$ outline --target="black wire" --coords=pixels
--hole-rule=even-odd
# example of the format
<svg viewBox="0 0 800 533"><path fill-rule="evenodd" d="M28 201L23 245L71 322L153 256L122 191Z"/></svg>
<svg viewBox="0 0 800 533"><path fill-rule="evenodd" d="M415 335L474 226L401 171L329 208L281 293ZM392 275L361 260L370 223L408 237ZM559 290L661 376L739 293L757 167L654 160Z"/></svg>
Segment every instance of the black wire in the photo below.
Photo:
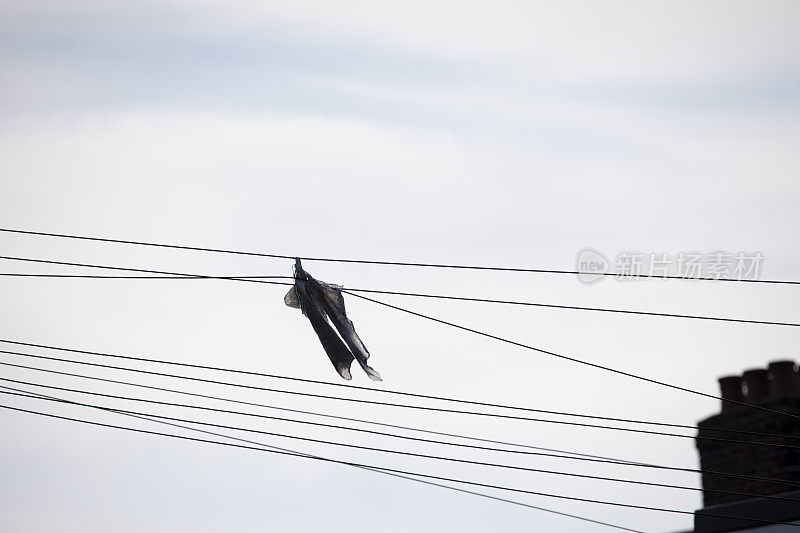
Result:
<svg viewBox="0 0 800 533"><path fill-rule="evenodd" d="M444 295L364 289L344 288L351 292L382 294L463 301L501 304L527 306L573 310L604 312L635 315L705 320L754 324L769 325L794 326L800 327L800 323L769 321L695 315L627 310L552 304L507 300L489 299Z"/></svg>
<svg viewBox="0 0 800 533"><path fill-rule="evenodd" d="M794 526L800 528L800 524L752 518L736 517L715 514L702 511L688 511L599 500L547 493L464 480L396 469L319 457L313 456L316 460L353 466L372 468L378 468L386 471L444 481L460 483L488 488L539 496L575 501L635 509L672 513L677 514L700 515L718 518L727 518L750 522ZM0 405L1 408L58 419L98 426L160 436L166 436L190 441L207 443L298 457L311 458L300 454L275 450L216 441L122 426L57 415L4 405Z"/></svg>
<svg viewBox="0 0 800 533"><path fill-rule="evenodd" d="M800 416L790 413L775 410L757 405L724 398L710 394L650 378L572 357L522 343L437 318L397 306L344 290L342 292L364 300L438 323L523 348L609 372L673 389L737 405L744 406L758 410L799 419Z"/></svg>
<svg viewBox="0 0 800 533"><path fill-rule="evenodd" d="M177 277L178 279L185 278L210 279L221 279L257 283L279 285L293 285L293 283L277 282L272 282L263 280L243 278L225 277L199 275L147 269L143 269L90 264L39 259L8 256L0 256L0 259L27 262L68 266L73 266L87 268L93 268L118 271L137 272L148 274L158 274ZM289 279L294 279L290 276L284 276Z"/></svg>
<svg viewBox="0 0 800 533"><path fill-rule="evenodd" d="M447 461L473 465L566 476L597 480L607 481L702 492L702 488L599 476L533 468L440 456L383 448L379 448L301 436L285 434L235 426L217 424L156 414L140 412L113 408L116 412L153 417L172 421L197 424L212 427L241 431L335 446L428 459ZM22 390L0 385L1 388L19 392L9 392L0 390L0 393L59 402L86 407L111 408L62 399L32 394ZM720 490L708 490L705 492L716 492L729 495L744 496L750 498L763 498L787 501L800 501L797 499L778 496L766 496L748 493Z"/></svg>
<svg viewBox="0 0 800 533"><path fill-rule="evenodd" d="M737 405L745 406L762 411L800 419L800 416L767 408L762 406L720 397L627 372L535 347L505 338L456 324L361 295L343 290L343 292L358 298L429 320L506 343L566 360L650 383ZM183 276L192 276L193 274L115 267L92 265L54 261L0 256L0 259L6 259L44 263L108 269ZM289 283L243 278L223 278L232 280L275 285L290 285ZM203 276L199 275L197 277L214 279L212 276Z"/></svg>
<svg viewBox="0 0 800 533"><path fill-rule="evenodd" d="M455 486L443 484L419 478L387 471L379 467L373 467L357 465L347 465L361 469L423 484L442 488L528 508L589 522L635 533L644 533L642 531L569 513L554 510L488 494L474 491ZM153 418L126 413L107 408L94 407L101 410L112 412L126 416L192 431L256 445L266 448L286 452L291 455L314 459L325 460L326 458L316 455L297 451L274 445L263 443L188 426L182 425ZM41 397L52 398L38 393L31 393Z"/></svg>
<svg viewBox="0 0 800 533"><path fill-rule="evenodd" d="M717 317L701 315L693 315L604 308L551 304L510 300L490 299L445 295L353 288L347 287L348 291L355 292L429 298L471 302L488 303L546 308L614 313L634 315L704 320L765 325L791 326L800 327L800 323ZM185 280L198 279L215 279L228 280L251 279L292 279L292 276L204 276L128 276L53 274L7 273L0 273L0 276L9 277L56 278L107 279Z"/></svg>
<svg viewBox="0 0 800 533"><path fill-rule="evenodd" d="M294 276L266 276L262 275L250 276L209 276L187 275L183 276L179 275L141 276L107 275L90 275L68 274L45 274L23 273L0 273L1 277L22 277L45 278L68 278L91 279L132 279L155 280L203 280L207 279L220 280L257 279L294 279ZM31 259L0 257L0 259L23 260L31 261ZM96 268L107 268L100 266L94 266ZM79 266L91 266L93 265L76 265Z"/></svg>
<svg viewBox="0 0 800 533"><path fill-rule="evenodd" d="M629 277L623 274L544 269L444 264L388 261L308 257L303 257L292 255L284 255L199 247L95 237L0 228L2 232L63 238L154 247L208 252L293 260L298 258L305 261L334 262L345 263L421 267L497 271L539 273L579 275L577 274L590 274L611 277ZM638 277L644 279L667 279L742 282L780 284L800 284L800 281L743 279L672 276L668 275L660 276L647 275Z"/></svg>
<svg viewBox="0 0 800 533"><path fill-rule="evenodd" d="M660 483L575 473L479 461L443 456L424 454L400 450L373 447L341 442L260 430L238 426L233 426L180 418L157 414L113 408L115 412L158 418L177 422L197 424L210 427L240 431L334 446L427 459L446 461L472 465L565 476L596 480L700 492L708 492L752 498L762 498L775 500L800 502L800 499L778 496L757 494L715 489L704 489L696 487ZM112 408L47 396L6 386L0 384L0 389L8 389L15 392L11 392L0 390L0 394L6 394L57 402L86 407L98 408L108 410Z"/></svg>
<svg viewBox="0 0 800 533"><path fill-rule="evenodd" d="M573 460L650 468L697 474L701 474L765 482L799 488L799 483L789 481L751 475L669 466L638 462L581 453L518 444L497 442L502 444L569 454L576 456L502 449L431 440L387 433L386 435L408 440L490 451ZM346 420L351 421L448 436L472 440L484 440L465 436L442 433L416 428L397 426L389 424L298 410L239 400L123 381L15 364L0 362L3 365L48 373L123 385L233 403ZM273 418L268 416L248 413L240 413L246 416ZM341 429L365 432L371 431L342 426ZM63 389L72 392L101 395L81 390ZM62 389L59 387L37 384L32 384L37 387ZM322 425L318 423L298 420L294 422L313 425ZM215 410L215 409L196 406L186 406L192 408ZM17 381L7 378L0 378L5 381Z"/></svg>
<svg viewBox="0 0 800 533"><path fill-rule="evenodd" d="M800 446L785 444L738 440L715 437L695 436L664 432L566 421L534 418L500 414L412 405L363 399L351 398L304 392L270 388L244 384L144 370L47 356L0 350L0 353L75 364L105 368L194 381L293 395L385 406L455 414L463 414L524 421L547 423L597 429L603 429L633 433L733 443L741 444L796 449L800 449Z"/></svg>
<svg viewBox="0 0 800 533"><path fill-rule="evenodd" d="M701 429L697 426L681 424L582 414L493 403L392 390L340 383L272 374L196 364L161 360L156 359L67 348L47 345L0 339L0 343L10 344L90 355L183 367L286 380L307 383L316 384L417 398L520 411L540 413L619 422L670 427L696 430ZM797 440L800 436L785 435L724 428L703 428L703 430Z"/></svg>
<svg viewBox="0 0 800 533"><path fill-rule="evenodd" d="M316 422L238 411L124 396L62 387L0 377L0 381L3 381L81 394L162 405L253 417L357 432L432 444L437 444L484 451L540 456L543 454L498 448L463 444L422 438L366 429ZM445 433L360 419L356 419L266 405L192 393L184 391L169 389L76 374L58 372L21 365L13 365L29 369L68 375L77 377L164 391L268 408L345 420L355 422L378 425L400 429L493 443L554 452L598 459L605 463L628 465L640 465L645 464L620 459L548 448L476 438L462 435ZM546 455L547 457L564 458L572 458L559 455Z"/></svg>

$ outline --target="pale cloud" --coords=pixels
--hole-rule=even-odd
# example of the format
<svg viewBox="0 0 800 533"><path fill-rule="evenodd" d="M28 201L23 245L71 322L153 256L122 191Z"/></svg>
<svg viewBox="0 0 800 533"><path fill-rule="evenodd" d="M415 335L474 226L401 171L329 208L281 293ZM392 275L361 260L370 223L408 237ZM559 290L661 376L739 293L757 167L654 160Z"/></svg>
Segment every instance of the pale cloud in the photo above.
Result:
<svg viewBox="0 0 800 533"><path fill-rule="evenodd" d="M468 59L476 63L528 60L527 75L534 78L553 76L569 80L590 80L594 83L612 80L639 81L646 79L669 82L696 78L738 75L744 67L763 74L796 61L799 53L794 45L798 4L784 1L762 2L597 2L539 3L513 1L497 2L411 2L330 2L302 1L289 3L248 1L228 2L174 0L168 3L188 26L214 33L236 28L252 38L261 32L278 31L299 32L312 39L328 39L400 49L442 57Z"/></svg>
<svg viewBox="0 0 800 533"><path fill-rule="evenodd" d="M58 30L60 19L67 24L88 24L92 33L146 36L165 32L179 38L201 37L206 40L238 40L258 47L279 35L312 43L334 42L354 50L369 47L463 63L488 73L513 70L519 80L555 83L671 83L739 79L745 76L768 76L797 64L800 53L794 45L800 7L794 2L602 2L543 3L521 2L460 2L457 8L450 2L327 2L305 1L287 3L250 1L229 2L172 0L165 2L25 2L14 2L4 9L8 21L42 21ZM91 25L92 17L103 16L105 25ZM130 22L147 24L132 32Z"/></svg>
<svg viewBox="0 0 800 533"><path fill-rule="evenodd" d="M572 269L576 251L590 245L612 256L619 251L758 250L766 254L764 277L796 279L797 145L799 141L796 3L544 3L360 2L76 2L0 2L1 76L0 166L2 226L291 254ZM263 509L269 509L278 529L370 531L391 521L398 531L434 525L441 531L534 528L574 532L576 524L440 494L358 472L151 441L18 417L0 417L6 435L0 468L14 483L0 516L27 531L52 530L51 518L105 532L107 520L123 515L135 531L169 523L172 530L220 529L220 516L236 517L238 531L264 530ZM283 288L236 285L3 279L2 323L15 336L46 342L330 380L330 367L306 322L282 303ZM716 409L716 403L654 389L349 300L348 308L389 387L499 402L690 423ZM795 328L771 329L534 309L483 307L436 301L400 301L414 309L574 356L714 393L716 376L791 355L797 344ZM567 278L311 263L307 268L321 279L346 285L583 305L782 320L797 315L797 299L774 287L603 282L589 287ZM636 437L398 413L362 407L359 415L595 453L636 455L636 459L694 466L697 458L690 440L663 444ZM205 273L289 275L289 262L1 236L3 249L19 255ZM443 468L449 474L596 497L596 484ZM536 500L541 504L646 528L678 529L685 520ZM616 486L601 490L611 499L692 509L700 503L694 493L647 492ZM352 415L347 406L269 397L270 401ZM242 399L266 401L262 393L240 391ZM33 271L33 267L8 262L7 270ZM143 515L140 504L156 506L157 514ZM97 501L119 513L97 513ZM354 516L333 524L344 508ZM697 482L693 476L658 481ZM64 479L83 488L72 494ZM170 483L153 483L173 471ZM351 494L365 495L357 509Z"/></svg>

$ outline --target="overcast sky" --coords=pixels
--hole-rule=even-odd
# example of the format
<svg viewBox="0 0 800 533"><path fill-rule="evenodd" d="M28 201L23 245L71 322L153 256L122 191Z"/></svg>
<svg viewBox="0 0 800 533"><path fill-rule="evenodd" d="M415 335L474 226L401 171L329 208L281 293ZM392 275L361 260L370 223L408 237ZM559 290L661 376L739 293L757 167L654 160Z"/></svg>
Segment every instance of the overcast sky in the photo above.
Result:
<svg viewBox="0 0 800 533"><path fill-rule="evenodd" d="M793 2L206 2L0 1L0 227L293 255L572 270L581 249L595 248L612 261L621 253L760 253L762 279L800 279L797 227L800 159L800 5ZM0 528L4 531L326 531L612 531L605 527L332 464L130 433L3 411L0 425ZM1 279L0 338L333 381L339 380L305 317L282 303L286 287L210 280ZM347 296L348 311L384 380L376 387L561 411L691 424L719 410L716 401L648 384L480 337ZM716 395L718 377L798 355L799 333L792 328L382 296L382 300L555 352ZM307 262L311 275L346 286L573 305L798 322L800 300L793 286L679 281L602 281L587 285L572 276ZM109 377L274 405L689 468L698 467L693 440L326 401L35 360L5 354L0 361ZM693 511L702 505L699 493L413 459L242 433L237 435L324 456L563 495ZM291 275L292 261L0 234L1 255L214 275ZM61 397L331 440L580 473L699 487L699 476L467 451L256 419L148 406L61 393ZM492 491L518 501L651 532L689 529L691 517ZM6 367L0 373L14 379L186 403L187 398ZM4 396L1 404L162 431L163 427L96 411ZM260 385L388 400L387 396L185 370L191 375ZM2 272L86 273L85 269L2 261ZM375 386L355 367L353 384ZM238 407L195 399L193 403L230 409Z"/></svg>

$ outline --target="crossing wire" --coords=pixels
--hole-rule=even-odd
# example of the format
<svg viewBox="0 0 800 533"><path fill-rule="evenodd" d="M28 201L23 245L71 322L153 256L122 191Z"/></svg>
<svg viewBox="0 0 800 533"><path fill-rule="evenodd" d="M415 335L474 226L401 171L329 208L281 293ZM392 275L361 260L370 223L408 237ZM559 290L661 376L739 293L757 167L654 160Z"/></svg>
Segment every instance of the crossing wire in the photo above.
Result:
<svg viewBox="0 0 800 533"><path fill-rule="evenodd" d="M800 419L800 416L745 402L725 398L624 371L561 354L515 341L437 318L344 290L342 291L346 293L361 299L431 321L512 345L558 358L653 384L737 405L745 406L749 408L793 418ZM102 266L45 260L0 256L0 259L6 259L95 268L184 276L196 276L202 278L213 278L213 276L208 276L171 272L108 266ZM288 283L244 278L223 278L236 281L281 285L289 285Z"/></svg>
<svg viewBox="0 0 800 533"><path fill-rule="evenodd" d="M800 524L747 517L738 517L721 515L704 511L688 511L666 508L607 501L534 491L518 488L484 483L391 468L319 457L315 456L315 459L327 462L371 468L379 468L386 471L444 481L460 483L475 486L543 497L626 508L687 515L698 515L766 524L785 525L800 527ZM275 450L216 441L122 426L51 414L0 404L0 408L57 419L81 423L103 427L159 436L164 436L196 442L201 442L290 456L312 458L294 453L282 452Z"/></svg>
<svg viewBox="0 0 800 533"><path fill-rule="evenodd" d="M470 490L455 486L440 483L387 471L379 467L355 465L347 465L364 470L386 475L397 478L446 489L483 498L519 506L579 520L635 533L644 533L642 531L570 513L558 511L551 509L480 492ZM160 424L183 429L190 431L222 437L230 440L257 445L264 448L286 452L290 455L308 458L325 460L323 457L286 448L254 441L233 436L167 421L128 413L109 408L94 406L94 408ZM36 393L31 393L36 396L45 398L58 399Z"/></svg>
<svg viewBox="0 0 800 533"><path fill-rule="evenodd" d="M516 272L578 275L583 274L601 275L608 277L630 277L624 274L547 269L484 266L431 263L388 261L297 256L232 250L139 241L75 235L4 228L0 228L0 232L61 238L110 243L206 252L258 257L294 260L298 258L305 261L330 262L358 264L383 265L415 267ZM800 285L800 281L786 280L768 280L678 276L666 275L662 276L646 275L638 278L651 279L667 279L713 281L740 282L775 284L787 284Z"/></svg>
<svg viewBox="0 0 800 533"><path fill-rule="evenodd" d="M457 463L555 475L655 487L702 492L710 492L728 495L741 496L748 498L762 498L774 500L800 502L800 499L781 496L764 495L717 489L705 489L694 487L592 475L511 465L464 459L452 457L417 453L408 451L374 447L288 434L193 420L115 408L115 412L152 417L177 422L196 424L210 427L240 431L334 446L427 459L453 462ZM106 406L101 406L68 400L39 394L6 386L0 384L0 389L0 394L6 394L63 403L78 406L105 409L111 409Z"/></svg>
<svg viewBox="0 0 800 533"><path fill-rule="evenodd" d="M325 381L274 374L181 362L163 360L134 356L69 348L4 339L0 339L0 343L89 355L182 367L277 379L337 387L348 389L395 395L430 400L442 401L479 406L573 417L617 422L698 430L698 426L682 424L603 416L533 408L424 394ZM800 439L796 436L733 429L717 428L702 428L708 431L787 439Z"/></svg>
<svg viewBox="0 0 800 533"><path fill-rule="evenodd" d="M343 290L346 294L389 308L431 321L515 346L583 365L653 384L737 405L745 406L749 408L793 418L800 419L798 415L768 408L762 406L725 398L639 375L547 350L488 333L424 314L358 294Z"/></svg>
<svg viewBox="0 0 800 533"><path fill-rule="evenodd" d="M602 429L632 433L733 443L749 445L795 449L800 449L797 445L728 439L719 437L697 436L686 435L675 433L583 423L559 420L555 420L462 410L403 404L358 398L354 398L288 390L207 379L118 366L40 355L4 350L0 350L0 353L46 360L132 372L201 382L292 395L376 405L436 412L472 415L515 420L546 423L596 429Z"/></svg>
<svg viewBox="0 0 800 533"><path fill-rule="evenodd" d="M259 418L344 430L420 442L486 451L531 455L541 455L516 450L463 444L415 437L381 431L281 417L209 407L109 394L12 379L0 377L1 381L80 394L147 403ZM373 421L280 407L188 392L179 390L164 388L77 374L53 371L21 365L13 365L26 369L57 373L63 375L150 389L247 405L361 423L456 438L559 453L598 459L614 464L627 464L640 465L641 463L602 456L480 438ZM549 457L564 458L560 455L545 455Z"/></svg>
<svg viewBox="0 0 800 533"><path fill-rule="evenodd" d="M352 292L392 295L471 302L572 310L615 313L633 315L703 320L751 324L800 327L800 323L710 316L655 312L555 304L497 299L492 299L447 295L368 289L345 287ZM180 280L214 279L219 280L258 279L294 279L290 276L265 276L261 275L219 276L136 276L112 275L49 274L16 273L0 273L0 277L46 278L109 279Z"/></svg>
<svg viewBox="0 0 800 533"><path fill-rule="evenodd" d="M488 451L545 457L657 469L765 482L797 488L800 484L795 482L764 477L708 470L666 466L574 452L519 444L494 441L489 442L545 451L556 452L557 454L504 449L447 442L341 426L336 428L375 434L421 442ZM298 410L216 396L99 377L1 362L0 365L43 372L50 374L80 378L190 396L216 400L243 405L254 406L363 423L472 440L487 441L467 436L437 432L422 429L389 424ZM100 396L121 397L79 390L14 380L7 378L0 378L0 380L27 384L39 387ZM166 405L223 412L229 411L190 405L162 402ZM251 413L230 411L232 413L268 419L277 418ZM314 425L327 426L319 423L289 419L285 421ZM163 403L151 400L135 399L147 403Z"/></svg>

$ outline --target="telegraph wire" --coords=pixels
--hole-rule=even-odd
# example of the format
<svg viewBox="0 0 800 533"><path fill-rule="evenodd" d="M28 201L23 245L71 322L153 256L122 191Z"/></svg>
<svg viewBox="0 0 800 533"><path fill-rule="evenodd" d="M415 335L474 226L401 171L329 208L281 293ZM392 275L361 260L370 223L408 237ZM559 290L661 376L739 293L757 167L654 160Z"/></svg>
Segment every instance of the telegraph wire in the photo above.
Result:
<svg viewBox="0 0 800 533"><path fill-rule="evenodd" d="M18 257L10 256L0 256L0 259L17 261L66 266L74 266L84 268L92 268L108 270L131 272L137 272L147 274L157 274L169 276L173 276L179 279L183 278L210 279L222 279L247 282L278 285L293 285L293 283L279 282L244 278L208 276L157 270L89 264L81 263ZM294 279L290 276L284 276L289 279Z"/></svg>
<svg viewBox="0 0 800 533"><path fill-rule="evenodd" d="M690 319L751 324L800 327L800 323L719 317L700 315L694 315L592 307L554 304L498 299L492 299L434 294L355 288L345 287L348 291L355 292L391 295L460 301L558 309L615 313L632 315ZM0 277L55 278L102 279L133 279L156 280L174 280L213 279L222 280L293 279L293 276L264 276L260 275L222 276L140 276L106 275L54 274L8 273L0 273Z"/></svg>
<svg viewBox="0 0 800 533"><path fill-rule="evenodd" d="M398 434L339 425L266 415L254 413L148 399L101 393L79 389L68 388L0 377L0 381L81 394L131 401L244 416L344 430L420 442L486 451L541 456L542 454L482 446L471 445L414 437ZM491 440L450 433L446 433L411 427L300 410L292 409L199 394L172 389L167 389L128 382L123 382L89 376L52 371L59 374L66 374L70 376L110 382L174 393L254 406L350 421L456 438L559 453L597 459L613 464L641 466L648 464L602 456L522 444ZM13 365L28 369L49 372L49 370L21 365ZM568 456L544 454L547 457L572 459Z"/></svg>
<svg viewBox="0 0 800 533"><path fill-rule="evenodd" d="M745 402L729 399L646 377L550 351L447 321L397 306L355 293L343 289L343 292L358 298L435 322L523 348L620 375L677 390L754 409L793 418L800 419L800 416ZM6 259L95 268L108 268L114 270L134 271L139 272L185 276L193 276L191 274L117 267L112 267L45 260L0 256L0 259ZM280 285L292 285L288 283L242 278L223 278L229 280ZM197 277L213 279L213 276L207 276L197 275Z"/></svg>
<svg viewBox="0 0 800 533"><path fill-rule="evenodd" d="M23 346L120 359L215 371L323 385L424 399L512 410L609 421L627 423L671 427L684 429L699 430L699 426L673 423L649 421L540 409L525 407L415 393L340 383L236 369L196 364L125 355L68 348L4 339L0 338L0 343L4 343ZM731 429L718 428L702 428L710 431L799 440L800 438L795 436Z"/></svg>
<svg viewBox="0 0 800 533"><path fill-rule="evenodd" d="M800 416L752 404L731 399L727 399L714 395L627 372L532 346L437 318L377 300L355 293L342 290L346 293L358 298L422 318L516 346L584 365L643 381L709 398L744 406L763 411L799 419ZM213 279L213 276L196 275L161 271L71 263L55 261L0 256L0 259L5 259L77 266L93 268L106 268L117 270L133 271L182 276L192 276ZM283 285L292 285L288 283L244 278L222 278L238 281Z"/></svg>
<svg viewBox="0 0 800 533"><path fill-rule="evenodd" d="M362 289L345 287L347 291L354 292L393 295L474 302L537 307L571 310L616 313L621 314L702 320L767 325L793 326L800 327L800 323L731 318L700 315L694 315L617 309L564 305L508 300L475 298L471 297L391 291L368 289Z"/></svg>
<svg viewBox="0 0 800 533"><path fill-rule="evenodd" d="M137 387L239 404L313 415L415 431L426 433L437 434L472 440L486 440L460 435L435 432L423 429L400 426L372 421L298 410L204 394L195 393L173 389L104 378L10 363L0 362L0 365L37 371L52 374L83 378L91 380ZM607 457L519 444L490 441L513 446L557 452L580 456L576 457L504 449L470 445L410 437L401 435L386 434L400 438L425 442L491 451L589 461L616 464L648 467L694 473L715 473L692 469L688 469L655 465ZM752 478L757 480L773 481L768 478ZM785 482L792 486L800 486L798 483ZM319 424L313 422L297 421L314 425ZM52 386L36 385L41 387L52 388ZM9 381L8 377L0 379ZM253 414L258 417L267 416ZM723 472L719 475L728 475Z"/></svg>
<svg viewBox="0 0 800 533"><path fill-rule="evenodd" d="M353 467L427 485L439 487L484 498L520 506L610 527L635 533L646 533L638 530L569 513L554 510L497 496L470 490L455 486L442 484L419 478L388 471L382 468L363 465L345 465ZM96 409L112 412L134 418L191 431L225 438L230 440L252 444L265 448L285 452L289 455L314 459L327 460L323 457L278 446L220 433L148 417L95 406ZM31 397L56 398L36 393L31 393Z"/></svg>
<svg viewBox="0 0 800 533"><path fill-rule="evenodd" d="M443 481L447 481L512 492L559 499L634 509L689 515L702 515L717 518L729 518L743 521L800 527L800 524L752 518L736 517L721 515L699 511L688 511L599 500L534 491L523 489L483 483L390 468L325 458L318 456L309 456L259 447L248 446L160 432L110 424L41 412L0 404L0 408L57 419L97 426L159 436L166 436L184 440L214 444L290 456L310 458L327 462L370 468L374 468L406 475L417 476Z"/></svg>
<svg viewBox="0 0 800 533"><path fill-rule="evenodd" d="M130 279L153 280L202 280L206 279L223 280L256 279L294 279L293 276L266 276L262 275L246 276L216 276L182 275L136 276L114 275L92 275L70 274L50 274L28 273L0 273L1 277L20 277L43 278L65 278L88 279ZM5 259L27 261L33 261L32 259L24 258L20 258L0 257L0 259ZM70 265L81 266L90 266L94 268L108 268L97 265L82 265L69 263Z"/></svg>
<svg viewBox="0 0 800 533"><path fill-rule="evenodd" d="M342 290L346 293L358 298L383 306L458 329L512 345L583 365L653 384L725 402L784 416L800 419L800 416L794 414L776 410L757 405L721 397L632 373L554 352L478 330L397 306L358 294Z"/></svg>
<svg viewBox="0 0 800 533"><path fill-rule="evenodd" d="M238 426L233 426L167 416L165 415L141 412L83 403L39 394L6 386L0 384L0 389L9 389L5 391L0 390L0 394L7 394L63 403L85 407L96 408L128 414L157 418L177 422L195 424L222 429L232 430L334 446L427 459L446 461L472 465L565 476L596 480L700 492L704 492L703 488L592 475L511 465L443 456L417 453L408 451L374 447L341 442L260 430ZM710 489L704 491L753 498L762 498L775 500L800 502L800 499L779 496L754 494L734 491Z"/></svg>
<svg viewBox="0 0 800 533"><path fill-rule="evenodd" d="M593 523L607 526L636 533L645 533L633 529L569 513L557 511L550 509L500 497L484 493L467 490L456 486L442 484L426 480L390 472L378 467L355 465L349 465L360 469L383 474L424 484L443 488L455 491L538 510ZM254 441L234 436L183 425L159 419L156 415L140 415L107 407L91 406L93 408L147 421L200 433L213 435L236 441L254 444L265 448L283 451L295 456L318 459L325 459L319 456L282 447ZM28 397L61 401L61 399L37 393L31 392Z"/></svg>
<svg viewBox="0 0 800 533"><path fill-rule="evenodd" d="M650 383L677 390L758 410L793 418L800 419L800 416L749 403L721 397L654 379L572 357L529 345L420 313L352 292L343 289L343 292L364 300L438 323L512 345L587 366ZM27 261L94 268L109 268L107 269L184 276L193 276L191 274L128 268L92 265L45 260L0 256L0 259ZM278 285L292 285L288 283L244 278L224 278L236 281L240 281ZM197 275L197 277L213 279L213 276L207 276Z"/></svg>
<svg viewBox="0 0 800 533"><path fill-rule="evenodd" d="M702 474L766 482L793 487L800 486L797 482L769 478L765 477L731 473L702 469L695 469L645 463L607 457L519 444L497 442L502 444L546 451L557 452L556 454L503 449L440 441L353 428L343 426L336 428L378 434L408 440L488 451L545 457L629 466L633 466L690 473ZM53 374L87 379L173 393L246 405L328 417L415 431L444 435L471 440L486 440L461 435L449 434L414 428L310 412L196 393L123 381L8 363L0 362L1 365L38 371ZM62 390L79 393L123 399L124 397L20 381L1 377L0 380L28 384L39 387ZM225 410L141 399L132 399L136 401L224 412ZM272 419L278 418L250 413L230 412L234 414ZM313 422L285 419L287 421L313 425L326 425Z"/></svg>
<svg viewBox="0 0 800 533"><path fill-rule="evenodd" d="M359 403L418 410L489 417L533 422L548 423L568 426L610 430L641 434L694 439L762 446L796 449L800 449L800 446L796 445L727 439L719 437L693 436L659 431L619 427L559 420L544 419L492 413L403 404L364 399L288 390L207 379L118 366L39 355L3 350L0 353L75 364L174 378L235 387L285 394Z"/></svg>
<svg viewBox="0 0 800 533"><path fill-rule="evenodd" d="M591 475L502 464L426 454L383 448L379 448L335 441L272 432L236 426L232 426L149 413L113 408L116 412L153 417L176 422L197 424L216 428L247 432L290 439L375 452L386 453L419 458L447 461L478 466L483 466L529 472L541 473L596 480L635 484L649 486L703 492L702 488L625 479ZM39 395L32 395L22 390L0 385L0 388L19 392L0 391L0 393L46 400L86 407L94 407L106 409L106 407ZM762 498L800 502L798 499L775 496L764 496L755 494L721 490L714 490L710 492L754 498Z"/></svg>
<svg viewBox="0 0 800 533"><path fill-rule="evenodd" d="M625 275L616 273L583 272L579 271L506 267L427 263L352 259L313 257L306 257L211 248L117 239L33 231L4 228L0 228L0 232L53 237L80 240L164 248L207 252L270 258L310 261L417 267L516 272L577 275L582 273L612 277L626 277ZM664 279L718 281L800 285L800 281L717 278L707 277L690 277L666 275L662 276L647 275L638 277L645 279Z"/></svg>

